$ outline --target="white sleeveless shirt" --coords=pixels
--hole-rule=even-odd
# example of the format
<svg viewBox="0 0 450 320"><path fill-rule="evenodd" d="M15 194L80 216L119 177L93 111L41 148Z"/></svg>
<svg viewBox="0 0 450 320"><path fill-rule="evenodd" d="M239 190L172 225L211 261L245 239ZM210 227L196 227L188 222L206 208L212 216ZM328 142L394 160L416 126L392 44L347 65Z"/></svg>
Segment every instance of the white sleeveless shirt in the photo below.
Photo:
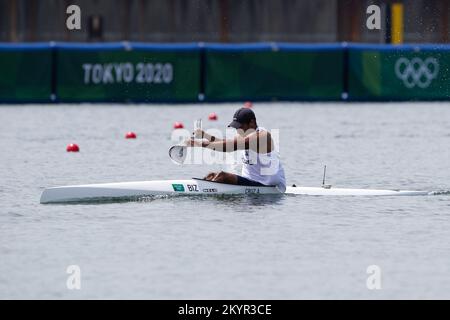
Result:
<svg viewBox="0 0 450 320"><path fill-rule="evenodd" d="M252 150L244 150L242 158L243 165L242 166L241 176L251 180L256 181L265 185L275 185L283 193L286 189L286 184L284 170L281 164L279 154L277 151L273 150L269 153L258 153ZM255 131L268 131L263 128L259 127Z"/></svg>

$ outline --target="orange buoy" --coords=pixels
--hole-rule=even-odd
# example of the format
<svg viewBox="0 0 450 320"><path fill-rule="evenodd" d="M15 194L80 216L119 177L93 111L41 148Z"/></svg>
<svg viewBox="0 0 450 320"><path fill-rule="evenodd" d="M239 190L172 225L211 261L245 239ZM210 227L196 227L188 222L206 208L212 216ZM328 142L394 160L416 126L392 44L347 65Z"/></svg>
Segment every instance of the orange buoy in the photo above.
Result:
<svg viewBox="0 0 450 320"><path fill-rule="evenodd" d="M137 137L137 135L133 132L127 132L125 136L126 139L136 139Z"/></svg>
<svg viewBox="0 0 450 320"><path fill-rule="evenodd" d="M66 149L67 152L79 152L79 150L80 150L78 145L76 144L71 143L71 144L68 145Z"/></svg>
<svg viewBox="0 0 450 320"><path fill-rule="evenodd" d="M180 129L184 128L184 127L183 123L179 122L175 122L173 126L174 129Z"/></svg>
<svg viewBox="0 0 450 320"><path fill-rule="evenodd" d="M208 115L208 119L212 121L216 121L218 118L217 114L214 112L213 112Z"/></svg>

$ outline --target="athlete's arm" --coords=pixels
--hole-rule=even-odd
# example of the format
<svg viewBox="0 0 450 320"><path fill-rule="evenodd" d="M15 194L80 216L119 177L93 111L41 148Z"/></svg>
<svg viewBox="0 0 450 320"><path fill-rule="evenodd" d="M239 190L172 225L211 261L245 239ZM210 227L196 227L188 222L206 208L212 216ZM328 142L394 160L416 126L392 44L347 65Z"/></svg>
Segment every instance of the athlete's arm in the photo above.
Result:
<svg viewBox="0 0 450 320"><path fill-rule="evenodd" d="M205 141L201 142L201 147L210 149L215 151L224 152L231 152L239 150L245 150L247 144L247 150L249 144L248 140L250 140L248 138L236 137L234 139L230 139L211 142L212 141Z"/></svg>
<svg viewBox="0 0 450 320"><path fill-rule="evenodd" d="M211 135L207 133L201 129L198 129L194 131L194 136L197 138L202 138L207 140L211 142L218 141L221 139L218 139L214 136Z"/></svg>
<svg viewBox="0 0 450 320"><path fill-rule="evenodd" d="M217 151L224 152L233 152L239 150L252 150L259 153L267 153L272 151L272 143L270 133L266 132L255 132L245 137L237 136L233 139L224 140L216 141L204 141L200 142L194 141L191 142L191 146L196 146L206 148Z"/></svg>

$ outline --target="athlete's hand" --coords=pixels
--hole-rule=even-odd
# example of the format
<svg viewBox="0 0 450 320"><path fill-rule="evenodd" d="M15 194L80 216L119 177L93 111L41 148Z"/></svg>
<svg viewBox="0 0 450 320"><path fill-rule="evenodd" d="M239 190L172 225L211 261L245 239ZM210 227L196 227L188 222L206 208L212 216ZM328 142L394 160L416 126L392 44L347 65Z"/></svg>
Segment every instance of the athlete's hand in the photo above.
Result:
<svg viewBox="0 0 450 320"><path fill-rule="evenodd" d="M199 129L195 129L193 133L194 137L197 139L201 139L205 136L205 132L202 129L198 128Z"/></svg>
<svg viewBox="0 0 450 320"><path fill-rule="evenodd" d="M194 147L195 145L195 140L193 138L189 138L185 140L185 145L188 147Z"/></svg>
<svg viewBox="0 0 450 320"><path fill-rule="evenodd" d="M186 140L185 143L187 147L203 147L202 142L197 140L197 142L194 138L190 138Z"/></svg>

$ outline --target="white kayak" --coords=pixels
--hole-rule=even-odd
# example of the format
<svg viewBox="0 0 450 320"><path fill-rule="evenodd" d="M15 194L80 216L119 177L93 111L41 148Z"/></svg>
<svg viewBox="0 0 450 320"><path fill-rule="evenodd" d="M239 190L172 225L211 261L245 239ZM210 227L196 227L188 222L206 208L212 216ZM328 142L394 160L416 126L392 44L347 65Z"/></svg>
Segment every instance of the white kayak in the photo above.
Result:
<svg viewBox="0 0 450 320"><path fill-rule="evenodd" d="M133 182L111 183L67 186L61 187L54 187L45 189L40 198L40 203L56 203L79 202L102 200L136 199L147 196L162 195L225 195L248 194L280 194L281 192L274 186L259 186L255 187L251 186L235 185L214 182L194 178L189 180L168 180ZM354 189L325 187L299 187L293 186L286 189L285 194L320 196L402 196L425 195L430 193L426 191L390 190L358 189Z"/></svg>

